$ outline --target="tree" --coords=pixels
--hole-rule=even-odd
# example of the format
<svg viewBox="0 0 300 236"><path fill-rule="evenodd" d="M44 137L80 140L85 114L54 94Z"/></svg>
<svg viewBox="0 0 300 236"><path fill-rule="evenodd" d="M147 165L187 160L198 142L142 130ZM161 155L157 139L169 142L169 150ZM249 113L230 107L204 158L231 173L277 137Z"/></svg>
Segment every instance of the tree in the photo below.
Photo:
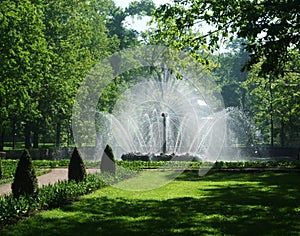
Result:
<svg viewBox="0 0 300 236"><path fill-rule="evenodd" d="M241 96L242 107L247 109L253 116L272 146L278 144L285 145L299 143L299 128L296 122L299 120L299 64L300 36L299 32L300 24L300 6L298 0L276 0L272 1L264 0L230 0L226 1L206 0L188 0L182 1L174 0L172 4L164 4L155 11L153 20L158 26L153 32L151 39L191 52L195 57L200 56L203 63L209 62L204 56L203 52L217 52L221 40L227 42L234 42L235 38L242 39L245 51L249 53L249 58L243 57L238 60L244 60L244 69L250 72L250 76L246 79L246 74L240 82L246 81L245 85L250 92L249 96L244 89L243 83L239 83L235 80L219 81L222 87L224 98L230 104L237 104L237 100L233 99L233 95ZM224 78L236 74L227 66L226 70L215 69L218 75ZM206 34L200 29L207 23L210 28ZM223 62L227 59L228 53Z"/></svg>
<svg viewBox="0 0 300 236"><path fill-rule="evenodd" d="M23 128L27 141L25 146L29 148L30 144L28 134L26 130L34 120L41 116L39 109L38 111L39 101L39 94L43 77L43 73L47 70L48 60L47 44L44 36L43 13L42 9L38 1L33 1L27 0L19 2L5 1L0 2L1 15L0 28L0 41L2 42L0 46L0 68L1 72L0 79L0 107L0 126L3 133L5 130L4 126L11 126L13 136L16 126Z"/></svg>
<svg viewBox="0 0 300 236"><path fill-rule="evenodd" d="M245 107L246 101L246 90L243 82L247 81L248 73L246 70L242 71L242 68L249 58L249 54L244 49L241 41L235 41L230 44L227 48L229 52L225 52L218 55L214 55L213 57L220 65L212 70L213 74L217 77L217 84L221 85L222 89L221 93L223 98L225 107L238 107L243 110L248 109Z"/></svg>
<svg viewBox="0 0 300 236"><path fill-rule="evenodd" d="M41 108L44 119L50 125L50 129L55 130L56 147L61 145L63 131L69 132L72 113L73 102L81 82L85 77L88 71L101 59L110 54L118 48L119 43L115 37L109 38L105 23L108 17L108 7L111 1L96 0L90 1L82 1L74 0L60 1L45 1L45 15L44 22L46 29L45 33L48 44L48 49L51 53L51 60L49 72L45 79L42 89L44 94L48 94L43 99Z"/></svg>
<svg viewBox="0 0 300 236"><path fill-rule="evenodd" d="M115 175L115 164L114 155L112 149L109 145L106 145L106 146L101 159L101 163L100 167L101 173L107 172L113 175Z"/></svg>
<svg viewBox="0 0 300 236"><path fill-rule="evenodd" d="M260 61L262 62L261 67L261 73L266 74L272 73L276 76L285 72L283 66L287 61L291 60L290 49L300 47L300 35L299 31L300 25L300 5L298 0L276 0L272 1L266 0L237 0L220 1L214 0L187 0L183 1L175 0L173 4L165 4L159 7L154 14L154 21L158 23L155 33L165 40L183 41L186 46L192 51L197 51L204 47L211 49L218 48L220 38L229 39L236 37L246 39L245 46L246 50L250 53L250 59L247 65L248 69ZM201 29L203 22L213 27L206 34L196 29ZM187 37L187 32L191 31L195 32ZM296 69L294 72L299 73Z"/></svg>
<svg viewBox="0 0 300 236"><path fill-rule="evenodd" d="M33 167L31 158L29 153L27 149L25 149L18 163L14 178L14 180L12 184L12 190L14 197L18 198L19 196L24 195L32 195L37 194L38 188L37 178Z"/></svg>
<svg viewBox="0 0 300 236"><path fill-rule="evenodd" d="M84 163L77 149L76 146L72 154L68 168L68 177L69 181L75 180L76 182L83 181L86 177L86 171Z"/></svg>
<svg viewBox="0 0 300 236"><path fill-rule="evenodd" d="M107 22L107 27L109 30L111 36L116 35L120 41L120 49L129 48L127 47L138 45L139 43L139 33L133 29L129 29L124 26L125 21L127 17L132 17L132 18L136 16L140 18L144 16L150 16L152 12L155 8L155 6L152 0L143 0L137 1L130 2L129 6L124 9L117 7L112 3L110 13L110 18Z"/></svg>
<svg viewBox="0 0 300 236"><path fill-rule="evenodd" d="M275 77L271 75L267 76L261 76L259 73L261 64L257 64L251 71L247 80L245 83L249 91L248 102L249 111L255 119L258 126L262 131L266 140L269 140L270 145L293 146L297 146L299 142L299 120L300 108L299 104L300 100L300 83L298 74L293 72L287 73L283 76ZM289 72L290 66L294 66L295 62L286 64L284 69Z"/></svg>

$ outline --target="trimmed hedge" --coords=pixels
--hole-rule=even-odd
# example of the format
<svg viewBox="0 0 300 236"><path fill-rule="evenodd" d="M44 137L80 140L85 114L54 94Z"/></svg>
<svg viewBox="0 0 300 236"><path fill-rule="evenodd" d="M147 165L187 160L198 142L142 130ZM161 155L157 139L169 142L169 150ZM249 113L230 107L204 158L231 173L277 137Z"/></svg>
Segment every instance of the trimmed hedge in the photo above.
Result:
<svg viewBox="0 0 300 236"><path fill-rule="evenodd" d="M104 151L102 156L101 161L100 167L101 173L107 172L111 174L111 175L115 175L115 168L116 170L114 155L112 149L109 145L106 145L106 147Z"/></svg>
<svg viewBox="0 0 300 236"><path fill-rule="evenodd" d="M208 167L209 169L213 165L212 169L232 169L255 168L279 168L296 169L300 169L300 161L245 161L229 162L219 161L215 163L205 162L200 161L194 162L172 161L117 161L116 164L125 168L128 168L136 170L144 169L148 169L165 168L163 169L172 168L188 168L195 169Z"/></svg>
<svg viewBox="0 0 300 236"><path fill-rule="evenodd" d="M31 158L29 152L25 149L18 163L14 178L14 180L12 184L12 192L14 196L14 197L18 198L22 195L30 195L37 194L38 188L37 178L33 167Z"/></svg>
<svg viewBox="0 0 300 236"><path fill-rule="evenodd" d="M69 181L75 180L76 182L83 181L86 177L86 169L83 161L78 151L77 147L76 146L72 154L68 168L68 177Z"/></svg>

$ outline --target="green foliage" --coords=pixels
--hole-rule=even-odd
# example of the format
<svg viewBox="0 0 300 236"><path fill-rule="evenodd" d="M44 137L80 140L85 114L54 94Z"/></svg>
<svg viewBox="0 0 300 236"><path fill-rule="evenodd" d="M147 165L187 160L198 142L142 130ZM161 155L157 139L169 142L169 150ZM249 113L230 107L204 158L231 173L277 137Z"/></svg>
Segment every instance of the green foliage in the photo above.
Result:
<svg viewBox="0 0 300 236"><path fill-rule="evenodd" d="M106 145L105 149L102 156L101 161L100 167L101 173L105 173L106 172L112 175L116 175L115 174L116 169L114 156L112 148L108 145Z"/></svg>
<svg viewBox="0 0 300 236"><path fill-rule="evenodd" d="M113 183L120 181L133 175L134 173L130 171L119 171L115 177L104 175L106 174L94 175L89 175L82 181L77 183L76 181L62 181L52 185L43 186L39 191L36 197L29 195L23 195L18 198L14 198L13 195L8 195L4 197L0 196L0 230L3 225L8 224L29 215L33 212L37 210L42 210L49 209L62 206L78 198L78 197L89 193Z"/></svg>
<svg viewBox="0 0 300 236"><path fill-rule="evenodd" d="M71 181L73 180L77 182L82 181L86 178L86 171L85 166L81 157L78 151L77 147L75 147L71 157L68 169L68 177L69 181Z"/></svg>
<svg viewBox="0 0 300 236"><path fill-rule="evenodd" d="M298 146L299 142L299 132L300 128L299 123L300 105L299 107L300 97L300 79L299 75L292 72L286 72L284 76L280 76L276 77L271 75L267 76L260 76L259 72L262 64L260 63L253 67L245 84L246 88L249 90L248 103L249 110L265 138L271 145L292 146ZM288 63L284 65L285 71L292 71L291 67L298 68L292 64ZM299 56L299 53L294 51L293 53ZM299 59L293 62L299 62Z"/></svg>
<svg viewBox="0 0 300 236"><path fill-rule="evenodd" d="M132 18L136 16L139 18L146 15L150 16L153 9L154 11L155 6L152 0L143 0L141 1L136 1L130 2L129 6L124 9L118 7L113 4L110 8L110 17L106 21L106 25L108 29L109 33L111 37L115 37L119 40L120 44L120 49L131 47L139 44L140 43L138 39L139 33L135 30L126 28L125 24L126 18L131 16Z"/></svg>
<svg viewBox="0 0 300 236"><path fill-rule="evenodd" d="M207 48L213 51L219 47L220 37L224 40L235 37L246 39L245 46L251 57L248 67L254 65L259 61L263 61L261 68L262 74L281 74L285 72L281 66L290 60L289 52L291 48L299 48L300 36L298 33L300 5L297 0L287 1L276 0L274 1L228 0L225 5L223 1L207 0L192 0L180 1L174 0L174 4L165 4L159 7L154 14L154 19L157 24L156 35L162 42L169 41L183 42L183 45L191 51L196 52ZM206 35L196 30L202 27L204 23L213 26Z"/></svg>
<svg viewBox="0 0 300 236"><path fill-rule="evenodd" d="M155 5L152 0L141 0L139 1L134 1L130 2L128 7L125 10L126 13L131 16L137 15L141 17L142 16L150 16L153 10L155 10Z"/></svg>
<svg viewBox="0 0 300 236"><path fill-rule="evenodd" d="M35 168L36 175L39 176L41 175L49 172L51 168L68 168L68 167L70 160L59 160L55 161L45 160L32 160L33 165ZM16 170L18 164L17 160L16 160L4 159L6 160L2 160L2 179L0 180L0 184L5 183L11 182L13 181Z"/></svg>
<svg viewBox="0 0 300 236"><path fill-rule="evenodd" d="M70 161L69 159L64 159L62 160L33 160L34 166L37 168L68 168Z"/></svg>
<svg viewBox="0 0 300 236"><path fill-rule="evenodd" d="M18 2L14 2L5 0L0 3L1 14L0 29L0 41L2 42L0 46L0 68L1 72L0 79L0 94L1 98L0 103L0 130L6 130L11 127L12 134L16 133L16 128L23 129L25 125L37 119L41 118L41 113L38 107L42 81L44 72L47 71L49 55L47 48L47 44L44 35L44 30L43 19L44 15L40 5L32 1L28 0Z"/></svg>
<svg viewBox="0 0 300 236"><path fill-rule="evenodd" d="M0 67L1 71L0 80L0 133L26 136L28 148L32 145L28 141L32 140L36 149L41 138L55 142L58 147L63 141L66 145L71 140L70 133L70 121L74 99L79 85L90 69L102 59L119 48L119 40L115 35L110 36L106 24L110 18L110 11L113 1L96 0L86 1L69 0L65 1L60 0L54 1L35 1L27 0L17 3L6 0L0 2L0 18Z"/></svg>
<svg viewBox="0 0 300 236"><path fill-rule="evenodd" d="M29 152L25 149L18 163L15 174L13 183L12 184L12 191L15 198L17 198L21 196L22 195L33 195L37 194L38 188L37 178L35 172L31 159Z"/></svg>
<svg viewBox="0 0 300 236"><path fill-rule="evenodd" d="M246 96L247 91L243 83L247 80L248 75L248 71L242 71L243 67L249 58L249 53L245 51L244 47L242 46L243 40L238 40L233 42L228 46L229 52L225 52L213 57L213 59L220 65L211 71L216 77L217 82L222 88L221 92L224 102L224 107L238 107L242 109L247 109L245 102Z"/></svg>
<svg viewBox="0 0 300 236"><path fill-rule="evenodd" d="M189 169L197 169L205 167L216 169L239 169L243 170L245 168L279 168L292 169L296 169L300 168L300 161L240 161L228 162L220 161L213 163L197 161L199 162L170 161L117 161L117 165L127 169L135 170L150 169L157 169L161 168L166 169L178 168Z"/></svg>

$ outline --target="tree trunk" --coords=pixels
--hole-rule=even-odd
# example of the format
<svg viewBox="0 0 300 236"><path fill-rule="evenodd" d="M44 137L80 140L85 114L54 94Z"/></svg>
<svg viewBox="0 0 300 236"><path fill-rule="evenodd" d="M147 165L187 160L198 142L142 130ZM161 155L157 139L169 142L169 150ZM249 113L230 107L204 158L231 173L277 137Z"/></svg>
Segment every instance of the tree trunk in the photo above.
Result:
<svg viewBox="0 0 300 236"><path fill-rule="evenodd" d="M284 129L284 121L282 116L281 121L281 125L280 134L280 138L281 146L284 147L285 143L285 138L284 135L285 137L284 132L285 134Z"/></svg>
<svg viewBox="0 0 300 236"><path fill-rule="evenodd" d="M3 128L1 128L0 143L0 151L3 151L4 149L4 138L5 132Z"/></svg>
<svg viewBox="0 0 300 236"><path fill-rule="evenodd" d="M36 127L35 131L34 129L33 138L33 148L39 148L39 136L38 127Z"/></svg>
<svg viewBox="0 0 300 236"><path fill-rule="evenodd" d="M272 109L274 108L271 108L270 117L270 132L271 136L270 139L270 143L273 148L274 145L274 122L273 115L273 111ZM272 102L271 105L270 107L272 107Z"/></svg>
<svg viewBox="0 0 300 236"><path fill-rule="evenodd" d="M246 96L246 89L242 88L242 95L241 102L242 110L245 110L245 106Z"/></svg>
<svg viewBox="0 0 300 236"><path fill-rule="evenodd" d="M25 137L25 147L26 149L30 149L31 147L31 141L30 134L31 134L30 130L30 126L27 122L25 125L24 133Z"/></svg>
<svg viewBox="0 0 300 236"><path fill-rule="evenodd" d="M58 121L56 128L56 147L59 147L60 145L60 140L61 136L60 138L61 134L61 125Z"/></svg>
<svg viewBox="0 0 300 236"><path fill-rule="evenodd" d="M274 145L274 119L273 102L273 96L272 83L272 79L270 75L269 81L269 85L270 99L270 132L271 136L270 139L270 143L273 148Z"/></svg>

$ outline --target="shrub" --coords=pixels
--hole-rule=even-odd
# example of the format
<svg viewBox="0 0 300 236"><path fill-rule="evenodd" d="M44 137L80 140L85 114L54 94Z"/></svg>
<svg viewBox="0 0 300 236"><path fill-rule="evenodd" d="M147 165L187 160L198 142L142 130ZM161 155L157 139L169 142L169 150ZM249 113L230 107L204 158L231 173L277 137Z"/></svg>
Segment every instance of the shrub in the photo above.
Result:
<svg viewBox="0 0 300 236"><path fill-rule="evenodd" d="M19 219L29 215L33 212L38 210L45 209L49 209L62 206L71 201L78 198L78 197L119 181L135 175L135 172L129 171L124 169L118 171L117 175L113 176L104 174L96 175L87 175L83 181L77 183L74 181L61 181L52 185L43 186L39 191L37 197L40 200L38 201L32 196L21 196L18 198L14 198L12 195L0 196L0 233L1 231L1 227L7 224L14 222Z"/></svg>
<svg viewBox="0 0 300 236"><path fill-rule="evenodd" d="M100 167L101 173L108 172L112 175L115 175L115 168L116 170L114 156L112 149L109 145L106 145L105 149L102 156L101 161Z"/></svg>
<svg viewBox="0 0 300 236"><path fill-rule="evenodd" d="M74 180L78 183L80 181L84 180L86 177L86 169L82 159L77 149L76 146L72 154L68 168L68 180L70 181Z"/></svg>
<svg viewBox="0 0 300 236"><path fill-rule="evenodd" d="M36 194L38 190L38 186L37 179L34 168L33 167L31 158L29 152L25 149L18 163L15 174L13 183L12 184L12 192L15 198L17 198L21 196L22 195L34 195Z"/></svg>

